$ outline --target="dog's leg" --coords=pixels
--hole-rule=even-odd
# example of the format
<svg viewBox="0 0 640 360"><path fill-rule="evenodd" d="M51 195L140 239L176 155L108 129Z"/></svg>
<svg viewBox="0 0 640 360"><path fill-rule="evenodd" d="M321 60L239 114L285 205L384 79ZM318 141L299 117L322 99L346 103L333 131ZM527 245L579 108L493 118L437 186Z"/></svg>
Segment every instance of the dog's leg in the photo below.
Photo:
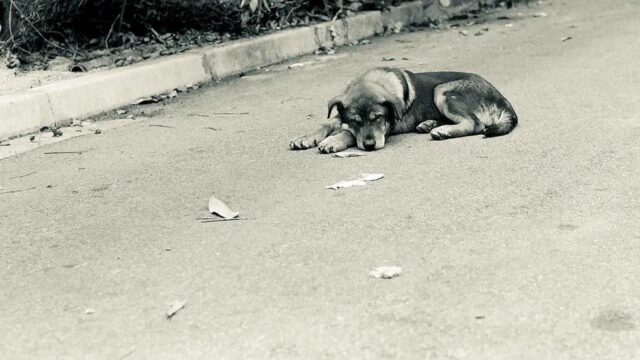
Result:
<svg viewBox="0 0 640 360"><path fill-rule="evenodd" d="M465 80L460 80L438 85L434 92L434 96L435 104L442 114L454 123L453 125L445 125L434 128L430 131L431 137L436 140L440 140L483 133L484 128L483 124L479 122L473 111L477 105L478 100L471 91L473 89L465 89L466 85ZM463 95L457 93L462 91Z"/></svg>
<svg viewBox="0 0 640 360"><path fill-rule="evenodd" d="M339 120L336 119L327 124L323 124L320 128L311 133L298 137L291 141L289 145L291 150L303 150L311 148L316 146L328 137L341 131L340 124Z"/></svg>
<svg viewBox="0 0 640 360"><path fill-rule="evenodd" d="M333 153L341 151L353 146L356 144L356 139L349 131L343 131L335 135L328 137L318 144L318 148L320 152L325 153Z"/></svg>
<svg viewBox="0 0 640 360"><path fill-rule="evenodd" d="M441 123L436 120L427 120L422 122L415 128L416 132L421 133L425 133L425 134L429 133L435 128L442 125Z"/></svg>

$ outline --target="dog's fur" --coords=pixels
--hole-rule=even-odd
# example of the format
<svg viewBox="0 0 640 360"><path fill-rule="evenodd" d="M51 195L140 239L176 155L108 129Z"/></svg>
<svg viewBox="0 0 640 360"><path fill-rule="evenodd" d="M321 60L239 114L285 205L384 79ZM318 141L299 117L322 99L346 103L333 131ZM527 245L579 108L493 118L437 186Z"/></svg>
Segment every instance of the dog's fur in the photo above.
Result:
<svg viewBox="0 0 640 360"><path fill-rule="evenodd" d="M312 133L294 139L290 144L290 148L296 150L307 149L317 146L322 153L338 152L355 145L362 150L374 150L384 148L386 136L412 132L429 133L433 139L439 140L470 135L483 134L488 137L507 134L516 126L518 119L513 107L495 87L479 75L459 72L440 72L414 73L394 68L373 68L353 80L343 94L331 100L328 105L329 119L334 108L338 110L338 116Z"/></svg>

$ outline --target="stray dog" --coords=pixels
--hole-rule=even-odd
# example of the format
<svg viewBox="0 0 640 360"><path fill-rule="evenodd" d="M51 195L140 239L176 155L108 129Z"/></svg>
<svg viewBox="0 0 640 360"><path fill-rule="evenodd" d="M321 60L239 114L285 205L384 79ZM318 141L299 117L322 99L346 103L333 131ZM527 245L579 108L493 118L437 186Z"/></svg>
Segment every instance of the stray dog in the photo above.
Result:
<svg viewBox="0 0 640 360"><path fill-rule="evenodd" d="M438 140L480 134L490 137L508 134L517 124L518 118L511 104L494 86L477 74L454 72L440 72L414 73L395 68L380 67L372 69L359 76L350 83L343 94L331 100L328 105L328 118L331 118L332 110L337 107L338 116L312 133L297 138L290 142L290 149L301 150L318 146L321 153L332 153L341 151L355 145L360 149L368 151L380 149L384 147L387 136L412 132L429 133L433 139Z"/></svg>

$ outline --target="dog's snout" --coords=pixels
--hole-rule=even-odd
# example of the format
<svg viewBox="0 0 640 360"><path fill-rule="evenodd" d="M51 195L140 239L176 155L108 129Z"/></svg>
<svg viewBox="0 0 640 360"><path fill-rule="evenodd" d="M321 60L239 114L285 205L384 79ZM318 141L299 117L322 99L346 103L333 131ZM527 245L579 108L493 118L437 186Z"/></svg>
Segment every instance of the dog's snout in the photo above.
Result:
<svg viewBox="0 0 640 360"><path fill-rule="evenodd" d="M376 146L376 143L375 138L371 137L364 138L363 145L365 149L366 150L374 150Z"/></svg>

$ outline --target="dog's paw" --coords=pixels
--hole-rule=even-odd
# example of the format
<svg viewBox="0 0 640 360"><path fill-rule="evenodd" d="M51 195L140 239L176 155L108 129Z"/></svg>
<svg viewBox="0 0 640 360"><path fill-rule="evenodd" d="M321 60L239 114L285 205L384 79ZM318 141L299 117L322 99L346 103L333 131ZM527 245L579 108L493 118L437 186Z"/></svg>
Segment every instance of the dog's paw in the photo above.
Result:
<svg viewBox="0 0 640 360"><path fill-rule="evenodd" d="M443 127L436 127L430 131L430 134L433 140L442 140L450 138L451 136L447 130Z"/></svg>
<svg viewBox="0 0 640 360"><path fill-rule="evenodd" d="M419 133L429 133L435 128L438 126L438 122L434 120L426 120L418 125L415 130Z"/></svg>
<svg viewBox="0 0 640 360"><path fill-rule="evenodd" d="M318 150L322 153L335 153L346 149L347 147L342 140L336 137L330 137L325 139L318 144Z"/></svg>
<svg viewBox="0 0 640 360"><path fill-rule="evenodd" d="M295 150L305 150L314 147L318 145L318 142L314 137L305 135L306 136L301 136L291 141L289 145L290 149Z"/></svg>

